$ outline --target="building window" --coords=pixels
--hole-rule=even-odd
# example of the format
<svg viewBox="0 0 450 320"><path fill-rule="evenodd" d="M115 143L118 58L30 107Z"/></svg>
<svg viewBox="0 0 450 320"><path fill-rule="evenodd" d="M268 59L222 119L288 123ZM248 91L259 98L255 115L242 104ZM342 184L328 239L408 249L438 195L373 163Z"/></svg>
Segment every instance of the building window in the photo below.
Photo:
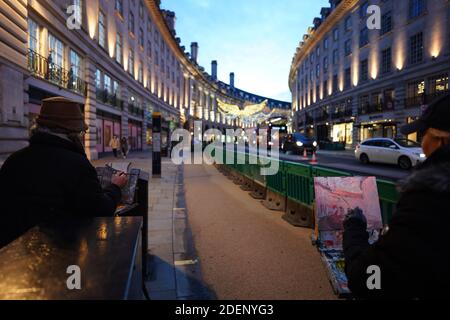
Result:
<svg viewBox="0 0 450 320"><path fill-rule="evenodd" d="M115 9L122 17L123 15L123 0L115 0Z"/></svg>
<svg viewBox="0 0 450 320"><path fill-rule="evenodd" d="M333 39L334 41L338 41L339 39L339 29L337 28L333 30Z"/></svg>
<svg viewBox="0 0 450 320"><path fill-rule="evenodd" d="M391 48L388 48L382 51L382 59L381 63L382 69L382 73L385 74L391 72L392 58L391 52Z"/></svg>
<svg viewBox="0 0 450 320"><path fill-rule="evenodd" d="M130 32L134 34L135 32L135 26L134 15L130 10L129 15L129 23L128 27Z"/></svg>
<svg viewBox="0 0 450 320"><path fill-rule="evenodd" d="M106 42L106 19L105 14L101 11L99 11L99 23L98 21L99 27L99 45L104 48L105 48Z"/></svg>
<svg viewBox="0 0 450 320"><path fill-rule="evenodd" d="M120 97L120 85L117 81L113 80L112 83L113 89L112 87L113 93L116 97Z"/></svg>
<svg viewBox="0 0 450 320"><path fill-rule="evenodd" d="M29 19L28 20L28 41L29 49L39 54L41 50L40 45L40 30L38 25L33 20Z"/></svg>
<svg viewBox="0 0 450 320"><path fill-rule="evenodd" d="M338 64L339 60L339 53L338 49L335 49L333 52L333 64Z"/></svg>
<svg viewBox="0 0 450 320"><path fill-rule="evenodd" d="M426 0L409 0L409 15L411 19L414 18L415 18L421 15L425 12L426 8Z"/></svg>
<svg viewBox="0 0 450 320"><path fill-rule="evenodd" d="M132 75L134 76L134 54L133 50L131 50L129 51L128 68L128 72Z"/></svg>
<svg viewBox="0 0 450 320"><path fill-rule="evenodd" d="M419 63L423 61L423 48L424 50L423 43L423 33L420 33L415 35L410 38L409 62L413 65Z"/></svg>
<svg viewBox="0 0 450 320"><path fill-rule="evenodd" d="M112 92L111 79L109 76L110 75L105 74L104 77L104 90L109 93L111 93Z"/></svg>
<svg viewBox="0 0 450 320"><path fill-rule="evenodd" d="M448 75L439 75L441 76L437 76L430 78L429 82L429 86L430 94L434 94L446 92L448 91L449 80Z"/></svg>
<svg viewBox="0 0 450 320"><path fill-rule="evenodd" d="M48 39L49 47L49 51L51 59L52 60L48 62L50 63L50 62L54 64L58 66L63 67L64 65L64 47L62 42L50 33Z"/></svg>
<svg viewBox="0 0 450 320"><path fill-rule="evenodd" d="M408 87L407 94L408 98L420 97L421 96L425 93L425 81L418 80L420 81L416 81L408 83Z"/></svg>
<svg viewBox="0 0 450 320"><path fill-rule="evenodd" d="M382 24L381 35L383 35L391 31L393 27L392 24L392 13L389 11L382 16Z"/></svg>
<svg viewBox="0 0 450 320"><path fill-rule="evenodd" d="M122 35L119 33L117 33L116 38L116 61L120 64L122 64Z"/></svg>
<svg viewBox="0 0 450 320"><path fill-rule="evenodd" d="M152 29L151 22L150 18L148 18L147 25L147 32L149 36L150 37Z"/></svg>
<svg viewBox="0 0 450 320"><path fill-rule="evenodd" d="M97 89L101 89L102 87L101 81L101 77L102 75L100 70L98 69L96 69L95 76L95 85Z"/></svg>
<svg viewBox="0 0 450 320"><path fill-rule="evenodd" d="M142 85L143 81L143 68L142 63L139 67L138 72L138 80Z"/></svg>
<svg viewBox="0 0 450 320"><path fill-rule="evenodd" d="M352 52L352 41L353 40L349 39L345 42L345 55L347 56L351 54Z"/></svg>
<svg viewBox="0 0 450 320"><path fill-rule="evenodd" d="M333 93L337 93L338 91L338 75L334 75L333 78Z"/></svg>
<svg viewBox="0 0 450 320"><path fill-rule="evenodd" d="M347 68L345 71L344 87L345 89L349 89L351 86L351 68Z"/></svg>
<svg viewBox="0 0 450 320"><path fill-rule="evenodd" d="M144 6L142 2L143 1L140 1L139 6L139 15L142 20L144 17Z"/></svg>
<svg viewBox="0 0 450 320"><path fill-rule="evenodd" d="M149 58L152 56L152 48L151 43L152 42L148 41L147 50L147 54Z"/></svg>
<svg viewBox="0 0 450 320"><path fill-rule="evenodd" d="M82 61L80 57L74 50L70 50L70 68L73 76L75 77L82 78L82 73L81 75L82 67Z"/></svg>
<svg viewBox="0 0 450 320"><path fill-rule="evenodd" d="M345 29L346 31L350 31L352 27L352 16L348 16L345 20Z"/></svg>
<svg viewBox="0 0 450 320"><path fill-rule="evenodd" d="M327 72L328 74L328 70L329 64L328 57L325 57L323 61L323 66L325 75Z"/></svg>
<svg viewBox="0 0 450 320"><path fill-rule="evenodd" d="M73 0L74 9L74 14L75 20L78 25L82 25L82 0Z"/></svg>
<svg viewBox="0 0 450 320"><path fill-rule="evenodd" d="M139 45L142 47L144 47L144 33L142 28L140 28L139 31Z"/></svg>
<svg viewBox="0 0 450 320"><path fill-rule="evenodd" d="M324 48L326 51L329 47L329 37L326 37L324 40Z"/></svg>
<svg viewBox="0 0 450 320"><path fill-rule="evenodd" d="M367 59L360 61L360 78L362 82L364 82L368 80L368 59Z"/></svg>
<svg viewBox="0 0 450 320"><path fill-rule="evenodd" d="M320 64L317 64L316 67L316 77L319 78L320 76Z"/></svg>
<svg viewBox="0 0 450 320"><path fill-rule="evenodd" d="M360 47L362 47L366 46L369 42L369 34L368 29L369 28L365 27L360 31Z"/></svg>
<svg viewBox="0 0 450 320"><path fill-rule="evenodd" d="M369 8L369 4L370 3L366 2L360 6L359 15L360 13L360 18L362 19L366 17L367 16L368 6Z"/></svg>
<svg viewBox="0 0 450 320"><path fill-rule="evenodd" d="M320 47L319 45L316 49L316 54L319 58L320 54Z"/></svg>

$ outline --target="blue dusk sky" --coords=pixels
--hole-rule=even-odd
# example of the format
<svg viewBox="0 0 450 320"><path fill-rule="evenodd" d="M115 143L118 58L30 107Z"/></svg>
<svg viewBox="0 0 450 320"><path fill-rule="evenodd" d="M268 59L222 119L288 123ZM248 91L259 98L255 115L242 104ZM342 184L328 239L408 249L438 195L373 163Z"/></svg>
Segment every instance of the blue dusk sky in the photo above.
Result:
<svg viewBox="0 0 450 320"><path fill-rule="evenodd" d="M291 101L291 95L288 85L288 79L292 58L298 44L315 17L320 16L320 8L328 6L329 0L162 0L162 8L175 11L177 18L176 26L177 36L181 38L182 44L190 52L190 42L199 42L199 64L204 67L206 71L210 73L212 60L218 60L218 75L220 80L229 83L229 72L235 72L236 76L235 85L240 89L271 98L287 101Z"/></svg>

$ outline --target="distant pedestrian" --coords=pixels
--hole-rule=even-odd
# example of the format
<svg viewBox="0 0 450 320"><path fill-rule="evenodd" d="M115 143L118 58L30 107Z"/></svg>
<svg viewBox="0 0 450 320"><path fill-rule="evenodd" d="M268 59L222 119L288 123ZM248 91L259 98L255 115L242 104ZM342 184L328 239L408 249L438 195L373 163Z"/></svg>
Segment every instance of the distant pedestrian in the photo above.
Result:
<svg viewBox="0 0 450 320"><path fill-rule="evenodd" d="M115 134L109 143L109 146L112 148L115 159L116 158L118 157L118 151L121 146L121 143L119 139Z"/></svg>
<svg viewBox="0 0 450 320"><path fill-rule="evenodd" d="M129 149L128 139L126 137L122 137L121 141L120 142L121 149L122 153L124 159L126 159L128 155Z"/></svg>
<svg viewBox="0 0 450 320"><path fill-rule="evenodd" d="M450 239L448 230L450 223L450 94L432 103L426 110L420 119L402 128L402 134L409 135L416 132L424 136L422 146L427 159L400 187L400 198L395 212L386 234L380 237L379 241L371 246L368 242L367 223L362 211L357 208L348 214L344 223L344 251L349 287L356 298L395 299L414 299L447 298L450 291L450 257L449 253ZM369 279L368 269L373 266L379 268L381 289L370 290L368 285Z"/></svg>

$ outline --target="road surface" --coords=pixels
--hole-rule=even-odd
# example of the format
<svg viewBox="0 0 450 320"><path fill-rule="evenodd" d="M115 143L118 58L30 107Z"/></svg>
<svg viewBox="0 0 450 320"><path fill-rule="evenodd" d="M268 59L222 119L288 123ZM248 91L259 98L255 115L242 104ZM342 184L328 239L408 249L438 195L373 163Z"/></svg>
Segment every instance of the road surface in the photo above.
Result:
<svg viewBox="0 0 450 320"><path fill-rule="evenodd" d="M369 165L364 165L357 160L352 152L349 151L345 152L339 152L319 151L317 155L318 164L313 164L323 167L351 173L355 175L371 176L375 176L378 178L390 181L397 182L409 176L413 172L410 170L403 170L396 166L392 165L370 163ZM311 155L308 156L308 160L303 159L303 156L280 153L280 159L293 162L310 164L312 157ZM239 148L239 152L244 152L245 148ZM251 150L255 153L254 149Z"/></svg>
<svg viewBox="0 0 450 320"><path fill-rule="evenodd" d="M312 230L293 227L281 218L282 213L267 210L259 201L252 198L211 166L203 165L185 165L186 198L189 220L200 260L204 281L216 294L218 299L248 299L252 300L273 299L301 300L306 299L335 299L331 286L327 279L326 272L316 248L312 246L310 237Z"/></svg>

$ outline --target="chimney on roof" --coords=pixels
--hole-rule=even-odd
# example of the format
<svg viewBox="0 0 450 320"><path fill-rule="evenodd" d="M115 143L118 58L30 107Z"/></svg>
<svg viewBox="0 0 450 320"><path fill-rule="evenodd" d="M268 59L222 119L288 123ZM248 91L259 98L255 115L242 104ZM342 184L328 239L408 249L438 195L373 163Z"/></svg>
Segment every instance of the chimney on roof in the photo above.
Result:
<svg viewBox="0 0 450 320"><path fill-rule="evenodd" d="M211 63L211 75L213 79L213 80L217 81L218 75L217 77L218 68L218 64L216 60L213 60Z"/></svg>
<svg viewBox="0 0 450 320"><path fill-rule="evenodd" d="M230 87L234 89L235 85L235 73L233 72L231 73L230 74Z"/></svg>
<svg viewBox="0 0 450 320"><path fill-rule="evenodd" d="M198 63L198 53L199 47L197 42L192 42L191 45L191 59L196 63Z"/></svg>
<svg viewBox="0 0 450 320"><path fill-rule="evenodd" d="M163 16L172 34L175 34L176 22L176 17L175 12L167 10L162 10Z"/></svg>

